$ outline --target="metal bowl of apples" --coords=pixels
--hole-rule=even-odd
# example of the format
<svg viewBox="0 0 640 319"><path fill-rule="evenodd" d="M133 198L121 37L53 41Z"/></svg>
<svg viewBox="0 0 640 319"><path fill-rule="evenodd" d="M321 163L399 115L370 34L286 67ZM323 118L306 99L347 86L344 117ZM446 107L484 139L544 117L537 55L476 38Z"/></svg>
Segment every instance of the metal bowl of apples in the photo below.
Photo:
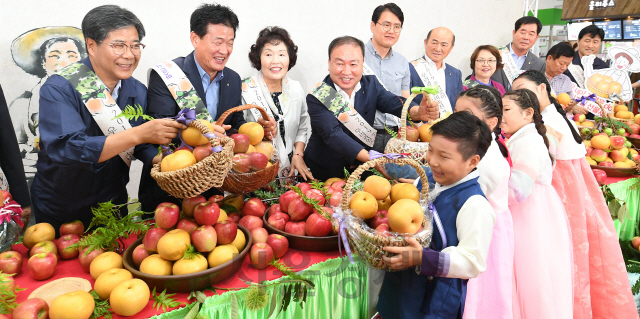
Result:
<svg viewBox="0 0 640 319"><path fill-rule="evenodd" d="M279 204L275 204L268 208L262 217L264 226L270 234L278 234L287 238L289 242L289 248L302 251L323 252L338 250L338 237L330 221L323 222L327 220L316 214L312 214L303 221L294 222L284 218L272 218L270 224L269 216L281 213L285 216L289 217L289 215L281 210ZM319 232L326 233L325 227L330 227L329 235L320 237L306 235L310 232L314 233Z"/></svg>
<svg viewBox="0 0 640 319"><path fill-rule="evenodd" d="M156 287L156 291L162 291L165 289L169 292L189 292L203 289L211 286L228 278L237 272L241 268L246 256L249 252L253 243L251 233L243 226L237 224L237 229L243 231L246 241L245 246L239 254L235 256L229 261L218 266L194 273L183 275L174 275L162 276L143 273L138 269L133 261L133 255L135 248L142 244L143 238L139 239L127 248L123 255L123 262L125 269L131 272L134 277L141 279L147 283L151 287Z"/></svg>
<svg viewBox="0 0 640 319"><path fill-rule="evenodd" d="M589 166L593 169L599 169L603 171L607 174L607 177L625 177L629 176L634 175L636 171L636 167L624 168L611 167L598 165L591 165Z"/></svg>

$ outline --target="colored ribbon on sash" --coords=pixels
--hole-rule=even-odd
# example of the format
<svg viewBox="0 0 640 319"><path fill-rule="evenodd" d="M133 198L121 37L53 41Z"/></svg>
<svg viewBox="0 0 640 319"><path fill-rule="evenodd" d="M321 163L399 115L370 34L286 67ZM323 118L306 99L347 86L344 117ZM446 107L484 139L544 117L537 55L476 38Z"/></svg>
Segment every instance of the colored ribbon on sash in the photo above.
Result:
<svg viewBox="0 0 640 319"><path fill-rule="evenodd" d="M173 117L169 117L168 119L173 119L180 123L188 126L192 121L196 119L196 111L192 109L185 108L180 110L180 111L177 115ZM165 145L161 145L162 152L165 157L170 154L174 152L172 152L169 146ZM181 142L180 147L187 147L192 150L194 149L182 140L182 134L178 134L180 138ZM223 149L221 145L217 145L219 146L213 147L213 153L221 152ZM214 138L216 134L212 133L202 134L207 138Z"/></svg>
<svg viewBox="0 0 640 319"><path fill-rule="evenodd" d="M428 208L431 212L433 216L435 222L438 229L443 242L443 246L442 247L443 249L447 247L447 242L446 235L444 231L444 228L440 219L438 213L434 204L433 203L429 203Z"/></svg>
<svg viewBox="0 0 640 319"><path fill-rule="evenodd" d="M401 158L405 158L409 156L411 154L407 153L388 153L384 154L376 151L375 150L371 150L370 152L369 150L369 159L372 160L382 157L385 157L392 160Z"/></svg>
<svg viewBox="0 0 640 319"><path fill-rule="evenodd" d="M20 217L22 212L21 206L15 201L12 201L0 208L0 222L4 221L5 222L10 223L12 219L16 223L21 229L24 225Z"/></svg>
<svg viewBox="0 0 640 319"><path fill-rule="evenodd" d="M345 246L345 251L349 259L352 264L354 263L351 250L348 242L345 228L346 228L345 222L343 217L339 213L335 213L331 216L334 218L338 221L339 225L339 235L341 239L341 242L339 239L339 254L342 255L342 252L340 242Z"/></svg>
<svg viewBox="0 0 640 319"><path fill-rule="evenodd" d="M590 94L592 95L584 96L581 97L575 100L577 101L575 102L579 103L584 106L585 102L587 101L591 101L595 103L597 102L595 98L596 95L594 94Z"/></svg>

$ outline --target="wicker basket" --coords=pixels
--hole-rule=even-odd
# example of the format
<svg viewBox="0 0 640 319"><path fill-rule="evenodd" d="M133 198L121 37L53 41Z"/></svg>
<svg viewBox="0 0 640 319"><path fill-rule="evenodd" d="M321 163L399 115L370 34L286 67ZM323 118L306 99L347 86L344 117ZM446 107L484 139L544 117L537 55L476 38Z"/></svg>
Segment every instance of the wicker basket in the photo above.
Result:
<svg viewBox="0 0 640 319"><path fill-rule="evenodd" d="M417 161L424 166L428 166L426 159L426 153L428 149L428 142L412 142L406 140L406 124L407 120L406 117L410 104L418 94L413 93L406 100L402 110L400 121L399 138L391 138L386 145L385 149L385 153L408 153L410 158ZM426 98L430 101L430 95L426 94Z"/></svg>
<svg viewBox="0 0 640 319"><path fill-rule="evenodd" d="M279 159L274 151L274 157L269 160L274 163L273 164L259 171L247 173L237 173L232 170L228 172L222 185L217 187L222 190L234 194L245 194L254 191L267 185L276 178L279 170ZM216 122L217 125L222 125L227 117L233 113L243 111L248 109L255 108L259 110L263 118L268 119L268 115L265 110L256 105L248 104L230 109L223 113Z"/></svg>
<svg viewBox="0 0 640 319"><path fill-rule="evenodd" d="M344 188L341 204L341 209L345 217L349 245L354 252L374 268L389 271L396 271L386 267L382 259L383 256L390 257L395 254L384 251L382 247L391 246L403 247L408 245L404 238L407 236L413 236L423 247L427 247L430 243L433 230L431 214L429 212L425 213L425 217L422 224L424 230L412 235L393 233L389 237L376 234L364 221L352 215L349 209L349 203L351 196L351 190L356 179L358 179L363 172L380 164L392 163L404 165L409 165L415 168L419 175L423 186L420 197L421 205L426 203L429 197L427 179L423 169L417 161L407 158L403 158L392 160L382 157L377 159L369 161L359 166L350 176Z"/></svg>
<svg viewBox="0 0 640 319"><path fill-rule="evenodd" d="M223 150L212 154L201 161L191 166L179 170L166 172L161 172L160 168L160 164L155 164L151 171L151 175L162 189L171 195L177 198L188 198L196 196L214 187L221 187L224 179L231 168L233 155L234 143L233 139L226 137L213 137L208 139L214 148L222 144ZM199 121L195 120L190 122L189 126L198 129L204 134L208 134L212 133L207 127Z"/></svg>

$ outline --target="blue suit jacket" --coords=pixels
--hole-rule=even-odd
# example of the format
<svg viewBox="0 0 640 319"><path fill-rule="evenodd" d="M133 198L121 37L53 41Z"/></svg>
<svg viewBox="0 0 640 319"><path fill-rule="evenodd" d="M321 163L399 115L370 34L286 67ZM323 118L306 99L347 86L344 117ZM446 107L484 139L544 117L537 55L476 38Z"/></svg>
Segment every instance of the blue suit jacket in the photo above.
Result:
<svg viewBox="0 0 640 319"><path fill-rule="evenodd" d="M445 79L446 93L449 100L451 104L452 110L454 110L458 95L463 91L463 86L462 82L461 71L454 67L450 65L445 63ZM413 65L409 63L411 77L410 84L411 87L423 87L424 85ZM420 103L422 99L422 95L418 95L414 100L418 103Z"/></svg>
<svg viewBox="0 0 640 319"><path fill-rule="evenodd" d="M148 114L155 118L165 118L174 116L181 110L160 76L153 69L150 74L147 94L148 102ZM139 197L143 211L154 211L159 203L167 201L179 204L179 200L172 197L158 186L156 181L150 175L152 165L148 164L143 167L139 189ZM220 83L219 102L216 117L216 121L225 111L242 104L241 95L241 78L235 71L225 67L223 71L224 76ZM206 106L206 96L195 61L193 52L185 57L180 57L173 60L181 69L195 88L198 95ZM236 129L245 123L243 112L236 112L227 117L224 123L230 125ZM175 138L173 143L180 146L180 138Z"/></svg>
<svg viewBox="0 0 640 319"><path fill-rule="evenodd" d="M312 133L305 151L305 160L315 179L325 180L331 177L344 177L344 168L348 169L352 166L360 164L356 159L357 154L363 149L368 150L372 149L357 138L322 104L313 96L309 94L306 99L312 128ZM387 91L373 75L365 75L360 81L361 89L355 93L355 109L369 124L373 125L376 111L400 116L405 99ZM332 81L328 75L323 81L334 88Z"/></svg>
<svg viewBox="0 0 640 319"><path fill-rule="evenodd" d="M127 201L126 185L129 180L129 166L117 155L102 163L98 163L106 138L81 99L80 93L64 78L58 75L52 75L40 89L40 143L41 149L38 155L37 172L31 189L32 203L35 207L37 221L40 217L53 225L57 231L62 223L79 219L88 227L93 215L90 209L98 203L113 200L113 204L121 204ZM139 105L145 110L147 105L146 87L141 83L132 77L123 81L116 102L122 110L128 105ZM142 144L135 147L134 156L144 162L150 162L158 152L157 148L150 144ZM143 119L129 121L132 127L142 124ZM81 62L93 70L88 58Z"/></svg>

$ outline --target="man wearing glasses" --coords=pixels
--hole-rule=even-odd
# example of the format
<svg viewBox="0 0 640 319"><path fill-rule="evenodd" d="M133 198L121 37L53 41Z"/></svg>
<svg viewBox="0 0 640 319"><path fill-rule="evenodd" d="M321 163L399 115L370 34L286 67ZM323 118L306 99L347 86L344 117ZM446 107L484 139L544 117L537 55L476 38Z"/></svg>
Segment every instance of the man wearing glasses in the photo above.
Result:
<svg viewBox="0 0 640 319"><path fill-rule="evenodd" d="M438 102L440 110L440 117L444 116L448 112L453 112L458 95L463 89L461 71L454 67L444 62L444 60L451 52L455 43L455 36L452 31L445 27L440 27L430 30L424 42L425 48L425 55L421 58L415 60L410 63L411 81L410 86L430 86L437 85L439 88L439 93L433 97ZM423 96L418 96L415 100L419 102Z"/></svg>
<svg viewBox="0 0 640 319"><path fill-rule="evenodd" d="M33 212L37 223L47 222L53 226L57 234L61 224L79 219L87 228L93 216L91 209L98 203L111 200L114 204L123 204L128 200L126 185L129 180L129 166L133 157L148 163L159 161L158 150L152 144L167 144L186 126L171 120L161 119L145 122L140 118L129 121L122 117L115 119L128 106L140 107L145 111L147 103L145 86L131 76L141 56L144 45L140 42L145 34L143 25L132 12L114 5L106 5L91 9L82 21L82 29L89 57L69 66L47 80L40 90L40 118L41 150L38 154L37 170L31 190ZM126 206L119 212L126 216Z"/></svg>
<svg viewBox="0 0 640 319"><path fill-rule="evenodd" d="M379 6L374 10L370 27L373 36L365 45L365 53L363 69L363 75L374 75L388 91L399 96L410 97L410 74L407 59L392 49L399 39L404 19L403 11L394 3L388 3ZM376 111L373 127L377 131L373 149L379 152L384 152L385 147L391 136L385 129L385 127L397 132L399 119L392 115Z"/></svg>

